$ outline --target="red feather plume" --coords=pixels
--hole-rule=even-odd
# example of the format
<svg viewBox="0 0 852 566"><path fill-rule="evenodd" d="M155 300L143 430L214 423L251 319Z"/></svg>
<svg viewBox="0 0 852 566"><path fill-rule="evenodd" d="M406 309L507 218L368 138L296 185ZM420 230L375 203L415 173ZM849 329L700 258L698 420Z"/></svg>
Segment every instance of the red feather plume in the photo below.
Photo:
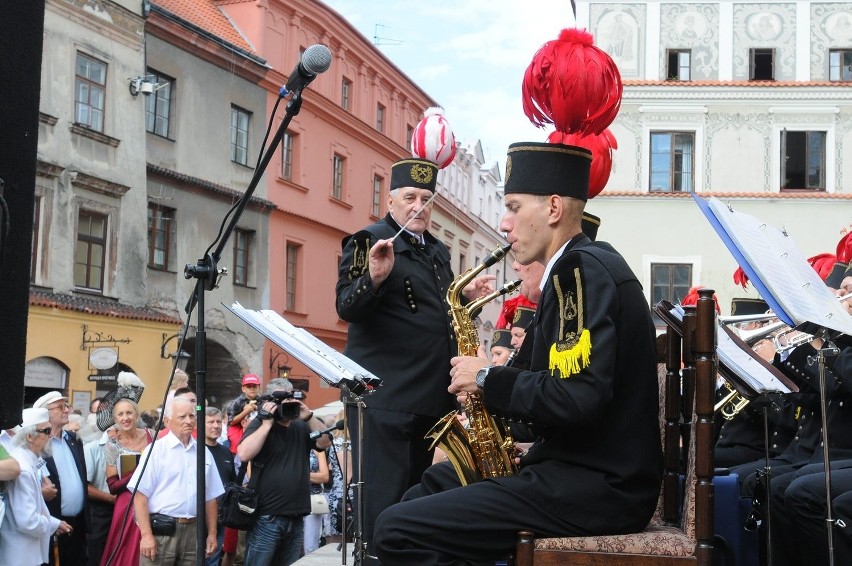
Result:
<svg viewBox="0 0 852 566"><path fill-rule="evenodd" d="M546 42L534 56L525 73L522 86L523 111L535 126L541 127L553 123L557 131L572 134L601 134L614 120L620 108L623 86L617 66L608 54L594 45L592 35L582 29L562 29L557 40Z"/></svg>
<svg viewBox="0 0 852 566"><path fill-rule="evenodd" d="M551 143L557 143L582 147L592 152L592 160L589 179L588 199L592 199L603 190L609 178L612 167L613 150L617 148L617 142L610 129L605 129L601 134L584 136L577 134L567 134L556 130L550 134L547 141Z"/></svg>
<svg viewBox="0 0 852 566"><path fill-rule="evenodd" d="M685 306L696 305L698 301L699 297L698 291L705 287L696 286L691 288L681 301L680 305ZM715 292L712 297L714 301L716 313L721 313L719 304L718 299Z"/></svg>
<svg viewBox="0 0 852 566"><path fill-rule="evenodd" d="M813 267L823 281L828 277L837 261L837 257L834 254L822 253L807 259L808 263Z"/></svg>
<svg viewBox="0 0 852 566"><path fill-rule="evenodd" d="M733 280L735 284L741 285L743 289L746 289L748 285L749 279L742 268L743 267L738 267L736 271L734 272L733 276Z"/></svg>
<svg viewBox="0 0 852 566"><path fill-rule="evenodd" d="M852 231L850 231L841 239L837 246L836 251L837 261L848 264L852 259Z"/></svg>

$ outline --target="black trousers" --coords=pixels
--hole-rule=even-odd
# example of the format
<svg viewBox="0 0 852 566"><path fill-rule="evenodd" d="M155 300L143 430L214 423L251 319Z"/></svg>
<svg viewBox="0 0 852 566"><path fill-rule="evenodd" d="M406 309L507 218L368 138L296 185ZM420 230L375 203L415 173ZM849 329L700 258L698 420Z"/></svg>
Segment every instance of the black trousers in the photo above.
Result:
<svg viewBox="0 0 852 566"><path fill-rule="evenodd" d="M523 529L533 530L538 537L557 536L580 536L588 534L579 528L551 515L496 481L486 480L461 488L450 463L433 465L423 476L423 484L407 491L406 500L385 510L378 518L373 539L375 548L382 566L436 566L494 564L495 560L505 558L513 552L518 532Z"/></svg>
<svg viewBox="0 0 852 566"><path fill-rule="evenodd" d="M400 501L406 490L420 482L421 476L431 463L433 452L428 449L431 441L425 440L425 436L436 423L438 418L384 410L364 409L363 414L364 423L363 470L363 519L362 532L368 556L375 555L372 543L375 520L383 510ZM353 479L358 482L357 468L360 448L358 441L356 407L347 405L347 420L353 442ZM368 559L368 563L374 564L373 559Z"/></svg>
<svg viewBox="0 0 852 566"><path fill-rule="evenodd" d="M69 524L73 529L70 533L55 537L51 536L50 548L49 550L50 566L56 566L55 559L55 548L58 544L59 562L59 566L87 566L88 562L86 532L86 524L83 512L78 515L73 517L60 517L61 520Z"/></svg>
<svg viewBox="0 0 852 566"><path fill-rule="evenodd" d="M114 505L96 500L90 500L89 507L92 526L86 541L89 563L90 566L99 566L108 536L113 516L114 509Z"/></svg>

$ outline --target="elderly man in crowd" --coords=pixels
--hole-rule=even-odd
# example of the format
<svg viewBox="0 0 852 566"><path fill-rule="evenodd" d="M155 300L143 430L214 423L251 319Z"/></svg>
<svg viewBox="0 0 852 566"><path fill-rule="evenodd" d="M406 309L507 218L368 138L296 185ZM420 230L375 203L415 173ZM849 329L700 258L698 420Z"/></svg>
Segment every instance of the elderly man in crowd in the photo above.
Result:
<svg viewBox="0 0 852 566"><path fill-rule="evenodd" d="M87 471L82 443L75 433L62 429L68 423L71 409L67 397L58 391L51 391L36 400L32 408L43 408L48 410L51 433L49 444L49 455L45 460L50 479L55 487L56 496L50 499L45 498L51 515L71 525L72 529L67 536L57 537L51 540L50 565L54 566L57 553L52 550L53 545L58 545L58 563L64 566L85 566L88 562L86 532L89 521L88 516Z"/></svg>
<svg viewBox="0 0 852 566"><path fill-rule="evenodd" d="M200 528L196 521L196 495L197 443L192 435L196 425L195 405L190 400L176 396L166 408L170 433L144 449L141 460L128 485L128 489L138 489L134 497L134 511L141 534L140 549L141 553L140 566L156 565L196 565L196 529ZM212 456L208 450L206 456L205 485L205 515L207 532L205 550L207 556L211 555L217 548L217 497L225 491Z"/></svg>

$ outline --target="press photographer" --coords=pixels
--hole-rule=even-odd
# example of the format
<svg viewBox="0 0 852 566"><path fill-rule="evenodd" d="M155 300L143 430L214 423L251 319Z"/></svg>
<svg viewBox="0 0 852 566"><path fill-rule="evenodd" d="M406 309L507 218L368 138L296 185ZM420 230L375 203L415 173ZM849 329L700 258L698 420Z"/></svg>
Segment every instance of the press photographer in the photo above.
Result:
<svg viewBox="0 0 852 566"><path fill-rule="evenodd" d="M311 512L308 452L312 449L325 450L331 443L329 436L324 434L312 440L311 433L325 428L302 401L305 397L301 391L294 391L290 382L285 379L272 379L267 386L266 394L261 399L257 416L249 425L237 450L240 461L251 461L251 470L255 478L259 499L256 523L247 531L247 547L245 563L255 566L265 566L271 563L289 565L299 559L303 543L303 517Z"/></svg>

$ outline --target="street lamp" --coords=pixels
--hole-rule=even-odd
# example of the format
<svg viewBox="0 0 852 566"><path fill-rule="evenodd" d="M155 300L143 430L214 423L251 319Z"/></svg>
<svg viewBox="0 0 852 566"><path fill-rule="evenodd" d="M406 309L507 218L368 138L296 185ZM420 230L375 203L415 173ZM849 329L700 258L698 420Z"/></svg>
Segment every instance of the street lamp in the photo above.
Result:
<svg viewBox="0 0 852 566"><path fill-rule="evenodd" d="M177 369L185 372L189 362L192 356L188 353L182 349L170 355L171 358L177 358L176 365Z"/></svg>

